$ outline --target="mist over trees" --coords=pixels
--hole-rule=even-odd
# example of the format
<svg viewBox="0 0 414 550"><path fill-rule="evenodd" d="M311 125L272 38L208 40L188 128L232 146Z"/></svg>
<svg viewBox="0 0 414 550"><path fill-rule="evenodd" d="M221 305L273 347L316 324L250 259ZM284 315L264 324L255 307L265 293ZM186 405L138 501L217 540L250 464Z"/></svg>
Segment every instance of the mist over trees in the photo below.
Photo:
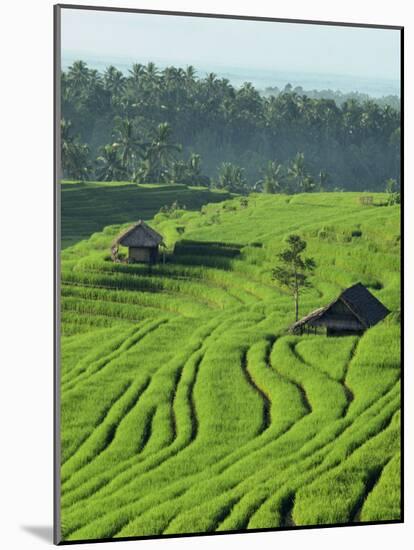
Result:
<svg viewBox="0 0 414 550"><path fill-rule="evenodd" d="M339 90L325 89L315 90L317 89L305 89L301 86L293 86L289 83L280 88L276 86L272 87L266 87L262 93L265 96L277 96L281 93L291 91L299 95L305 95L312 99L333 99L337 105L341 107L346 101L353 99L361 103L372 100L372 98L369 94L356 91L352 92L343 92ZM400 100L399 96L390 94L380 97L376 97L374 100L376 104L382 107L388 106L400 111Z"/></svg>
<svg viewBox="0 0 414 550"><path fill-rule="evenodd" d="M211 73L204 78L198 78L194 67L181 68L169 67L161 70L153 63L133 65L127 76L113 66L108 67L104 73L91 69L82 61L76 61L62 75L62 147L64 176L80 179L98 179L104 181L130 179L139 182L171 181L228 188L233 186L238 191L254 189L269 192L290 192L340 188L346 190L384 190L386 180L400 181L400 112L389 105L380 105L372 100L345 99L340 106L334 99L311 98L292 89L286 89L276 95L264 96L248 82L239 88L233 87L228 80Z"/></svg>

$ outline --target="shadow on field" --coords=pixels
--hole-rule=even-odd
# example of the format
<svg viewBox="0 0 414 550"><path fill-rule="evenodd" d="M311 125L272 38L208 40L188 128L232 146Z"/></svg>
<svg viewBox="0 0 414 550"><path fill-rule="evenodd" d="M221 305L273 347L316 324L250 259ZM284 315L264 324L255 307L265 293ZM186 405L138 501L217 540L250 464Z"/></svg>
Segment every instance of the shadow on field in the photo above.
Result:
<svg viewBox="0 0 414 550"><path fill-rule="evenodd" d="M37 538L50 543L53 543L53 526L40 526L34 525L36 526L21 526L21 529L29 533Z"/></svg>
<svg viewBox="0 0 414 550"><path fill-rule="evenodd" d="M241 255L242 245L228 243L209 241L201 241L183 240L176 243L173 254L170 258L172 263L190 265L197 265L209 267L218 267L222 269L229 269L231 266L231 261Z"/></svg>
<svg viewBox="0 0 414 550"><path fill-rule="evenodd" d="M101 183L90 183L62 184L61 215L61 233L63 248L70 246L81 240L88 238L95 232L102 231L104 227L115 224L130 223L139 219L150 220L159 212L161 206L170 205L175 201L193 211L199 210L204 204L221 202L231 197L228 193L219 193L212 191L207 188L191 189L182 184L174 185L162 185L151 188L142 187L136 184L126 184L114 185Z"/></svg>

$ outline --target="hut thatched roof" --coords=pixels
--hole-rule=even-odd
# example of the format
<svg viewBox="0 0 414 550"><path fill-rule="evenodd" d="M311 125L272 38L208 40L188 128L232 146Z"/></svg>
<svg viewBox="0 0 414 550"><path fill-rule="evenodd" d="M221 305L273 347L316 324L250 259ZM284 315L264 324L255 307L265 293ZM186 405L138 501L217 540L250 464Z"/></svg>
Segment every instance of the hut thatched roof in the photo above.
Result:
<svg viewBox="0 0 414 550"><path fill-rule="evenodd" d="M360 283L358 283L343 291L340 296L341 300L346 304L360 321L368 327L375 325L387 316L390 312L365 286Z"/></svg>
<svg viewBox="0 0 414 550"><path fill-rule="evenodd" d="M143 220L140 220L117 237L113 244L116 245L120 245L128 247L155 247L159 245L163 242L162 236L146 224Z"/></svg>
<svg viewBox="0 0 414 550"><path fill-rule="evenodd" d="M324 307L319 308L313 311L292 325L290 330L294 331L304 325L317 321L323 324L323 316L340 300L358 320L364 328L368 328L375 325L387 316L390 312L363 284L358 283L345 290L334 300Z"/></svg>

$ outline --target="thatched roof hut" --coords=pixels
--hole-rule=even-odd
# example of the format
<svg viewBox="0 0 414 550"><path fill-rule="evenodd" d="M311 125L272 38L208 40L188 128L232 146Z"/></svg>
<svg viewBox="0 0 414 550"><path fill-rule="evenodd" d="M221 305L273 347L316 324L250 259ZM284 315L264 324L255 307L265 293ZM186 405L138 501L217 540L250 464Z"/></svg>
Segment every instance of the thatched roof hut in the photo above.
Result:
<svg viewBox="0 0 414 550"><path fill-rule="evenodd" d="M390 312L363 284L357 283L344 291L333 301L326 306L317 309L307 315L292 325L290 330L294 333L299 333L315 331L320 327L325 327L328 335L338 335L361 334L367 329L375 325L387 316Z"/></svg>
<svg viewBox="0 0 414 550"><path fill-rule="evenodd" d="M158 258L159 245L163 244L163 237L143 221L143 220L139 220L138 222L119 235L113 243L112 246L112 257L116 256L119 245L128 247L128 260L134 262L155 263Z"/></svg>

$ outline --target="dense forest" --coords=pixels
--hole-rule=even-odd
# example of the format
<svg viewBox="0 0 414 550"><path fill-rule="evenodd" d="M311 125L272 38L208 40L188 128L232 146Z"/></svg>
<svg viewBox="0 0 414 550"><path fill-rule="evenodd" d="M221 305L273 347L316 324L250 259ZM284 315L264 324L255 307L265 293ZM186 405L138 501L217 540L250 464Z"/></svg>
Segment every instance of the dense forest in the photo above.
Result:
<svg viewBox="0 0 414 550"><path fill-rule="evenodd" d="M293 86L288 82L284 87L280 88L276 86L266 87L261 93L266 96L277 96L282 93L293 92L299 95L305 95L312 99L331 99L335 101L337 105L341 107L346 101L353 99L361 103L372 100L381 107L389 106L399 111L400 109L400 100L399 96L392 94L387 95L373 99L369 94L356 91L352 92L342 92L341 90L325 89L305 89L301 86Z"/></svg>
<svg viewBox="0 0 414 550"><path fill-rule="evenodd" d="M372 100L345 99L340 105L333 99L313 98L289 88L272 95L262 95L249 82L236 89L230 82L211 73L204 78L198 78L194 67L181 68L169 67L161 70L153 63L133 65L127 76L113 66L108 67L103 74L89 67L82 61L76 61L61 76L62 113L62 157L63 175L74 179L129 180L140 182L180 182L219 187L240 191L252 188L269 192L327 190L384 190L387 180L398 186L400 175L400 111L388 105L380 105Z"/></svg>

